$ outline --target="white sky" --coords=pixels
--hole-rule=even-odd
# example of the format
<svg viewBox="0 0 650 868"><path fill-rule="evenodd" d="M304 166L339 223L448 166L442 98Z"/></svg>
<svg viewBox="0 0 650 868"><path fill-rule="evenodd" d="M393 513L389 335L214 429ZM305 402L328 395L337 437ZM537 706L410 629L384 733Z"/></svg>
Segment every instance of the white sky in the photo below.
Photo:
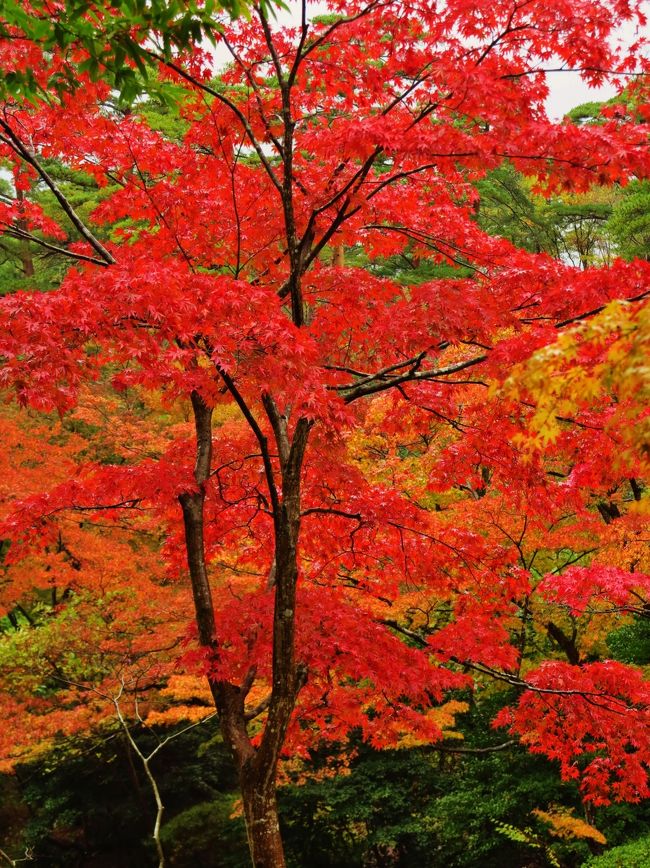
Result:
<svg viewBox="0 0 650 868"><path fill-rule="evenodd" d="M597 88L590 88L580 78L578 73L563 72L549 74L547 79L549 84L550 92L547 102L547 110L551 118L558 119L562 117L570 110L578 105L592 101L604 101L615 95L621 88L612 84ZM628 22L619 28L617 39L618 43L623 46L628 46L641 36L650 39L650 26L646 25L640 32ZM645 8L646 15L650 15L650 2L645 2L641 5Z"/></svg>
<svg viewBox="0 0 650 868"><path fill-rule="evenodd" d="M594 101L604 101L614 96L618 89L610 84L599 88L590 88L580 77L578 73L570 72L548 74L548 83L550 91L546 104L547 111L550 117L555 120L561 119L565 114L573 108L584 103Z"/></svg>

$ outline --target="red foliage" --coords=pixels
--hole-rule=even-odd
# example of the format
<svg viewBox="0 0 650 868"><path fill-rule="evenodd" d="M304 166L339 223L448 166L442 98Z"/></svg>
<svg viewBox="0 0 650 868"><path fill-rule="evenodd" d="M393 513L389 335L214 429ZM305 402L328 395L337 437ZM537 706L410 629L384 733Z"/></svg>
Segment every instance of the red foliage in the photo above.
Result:
<svg viewBox="0 0 650 868"><path fill-rule="evenodd" d="M636 799L647 794L648 688L639 671L613 662L581 665L580 637L563 634L565 611L581 617L596 596L625 609L632 593L648 594L648 575L612 565L613 518L638 542L638 518L626 511L627 480L642 475L645 457L622 453L611 419L621 407L604 386L560 420L560 432L543 454L521 450L536 395L518 401L497 391L514 366L613 299L644 301L650 263L638 261L582 271L480 231L473 182L508 159L546 191L577 190L649 175L650 159L644 127L616 114L601 125L552 124L545 115L546 80L539 68L555 62L581 68L592 84L648 61L610 46L609 37L620 19L641 19L639 4L545 0L522 4L334 2L345 19L311 21L308 36L253 20L229 25L228 37L235 59L215 91L205 54L198 50L159 71L186 88L182 134L167 137L149 126L144 115L106 110L107 87L89 83L72 99L6 107L0 153L23 179L23 162L10 133L27 142L34 159L57 159L92 176L108 193L67 255L79 258L55 293L15 293L0 302L0 384L24 406L62 414L77 411L89 386L139 397L147 410L121 427L111 461L70 444L47 465L40 459L40 485L19 472L17 505L2 526L10 539L8 609L31 588L20 565L38 563L31 583L44 588L54 553L66 587L81 585L100 597L106 587L130 586L138 599L128 627L142 636L184 636L190 599L181 504L192 494L203 510L202 554L210 572L216 637L185 653L185 666L207 675L214 688L271 690L271 707L291 681L289 743L298 751L319 737L340 739L355 726L378 745L395 744L401 729L434 741L442 732L426 713L451 689L470 686L470 674L504 680L524 690L518 707L498 715L533 750L559 760L565 777L581 775L588 799ZM463 276L412 283L376 276L383 259L398 254L464 267ZM188 418L197 398L214 410L211 465L202 471ZM82 515L83 571L53 546L65 517ZM574 665L550 659L523 677L532 642L554 617L548 636L567 640L546 650L578 659ZM131 531L160 536L129 562L112 534L127 514ZM290 461L303 428L310 438L299 473L297 517L291 525ZM69 234L31 204L22 216L32 229L62 240ZM294 573L274 575L287 525L295 526ZM332 246L364 251L368 269L330 262ZM601 366L605 346L584 341L577 360L589 372ZM33 47L10 42L1 52L19 67L33 64ZM296 607L278 611L279 587L298 583ZM111 525L100 545L92 523ZM146 606L153 596L166 602L155 615ZM278 644L282 639L289 663L282 672ZM14 206L2 207L6 223L19 216ZM176 607L177 617L165 626L162 611ZM133 432L151 425L154 443ZM597 550L599 566L583 566ZM287 622L296 638L281 639ZM177 416L163 424L163 408Z"/></svg>
<svg viewBox="0 0 650 868"><path fill-rule="evenodd" d="M650 687L638 670L610 660L577 667L558 661L548 661L527 677L532 689L524 694L515 708L502 710L494 721L495 726L509 726L512 732L519 735L532 752L541 753L559 761L564 779L580 779L585 798L597 804L608 804L611 800L636 802L650 795L647 774L650 752L648 740Z"/></svg>

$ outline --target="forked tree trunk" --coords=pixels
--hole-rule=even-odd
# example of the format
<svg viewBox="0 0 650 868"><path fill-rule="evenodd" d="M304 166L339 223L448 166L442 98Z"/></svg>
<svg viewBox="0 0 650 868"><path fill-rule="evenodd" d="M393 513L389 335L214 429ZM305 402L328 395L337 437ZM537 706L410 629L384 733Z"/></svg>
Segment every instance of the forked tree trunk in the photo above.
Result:
<svg viewBox="0 0 650 868"><path fill-rule="evenodd" d="M237 769L248 842L252 865L256 868L284 868L285 864L282 839L280 833L276 794L277 757L285 735L276 730L270 731L267 724L263 745L267 746L273 741L274 751L272 755L254 748L248 735L244 701L247 687L223 682L212 682L210 686L218 709L223 737L233 756Z"/></svg>
<svg viewBox="0 0 650 868"><path fill-rule="evenodd" d="M281 501L277 493L266 438L236 391L234 384L230 383L230 388L257 436L264 457L273 509L275 549L274 562L273 674L270 695L263 708L268 708L268 716L259 746L254 749L247 730L250 715L246 714L245 701L255 678L255 667L251 668L241 684L208 679L219 717L224 740L231 750L237 766L252 864L256 868L284 868L285 862L277 809L276 788L277 765L297 696L306 674L295 659L295 615L298 572L298 541L300 525L300 478L303 459L311 424L307 419L299 419L291 443L288 436L286 418L280 414L270 396L264 396L264 405L273 427L282 475ZM210 654L218 653L219 640L205 557L204 530L205 485L211 473L211 409L195 391L191 397L195 420L197 449L194 473L196 489L182 493L179 498L183 514L188 564L194 600L199 642Z"/></svg>

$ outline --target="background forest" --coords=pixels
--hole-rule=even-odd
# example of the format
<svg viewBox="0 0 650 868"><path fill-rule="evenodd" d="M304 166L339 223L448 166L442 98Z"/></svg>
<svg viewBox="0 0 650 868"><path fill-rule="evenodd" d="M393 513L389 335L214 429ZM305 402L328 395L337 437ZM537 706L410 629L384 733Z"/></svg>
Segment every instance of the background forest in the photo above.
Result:
<svg viewBox="0 0 650 868"><path fill-rule="evenodd" d="M372 26L338 42L337 32L375 13L372 3L314 18L314 36L284 33L264 5L233 27L233 59L227 71L214 78L199 43L211 29L211 4L116 4L132 29L56 31L10 2L0 24L5 77L0 135L0 288L3 304L0 506L0 862L49 866L221 866L274 865L250 837L257 809L246 788L250 756L262 756L275 721L282 734L271 767L287 866L640 867L650 864L649 787L650 547L648 537L648 263L650 259L650 194L644 81L636 81L609 103L578 106L563 122L557 140L501 108L484 109L479 89L448 109L437 90L409 103L414 84L429 86L429 60L419 61L413 21L396 33L409 50L395 59ZM371 94L360 122L339 79L347 56L363 67ZM291 688L278 682L278 598L287 593L284 608L301 612L285 663ZM136 36L138 26L160 32L159 10L181 16L159 56ZM518 29L510 22L485 55L476 47L471 74ZM539 134L534 158L498 143ZM15 52L22 40L52 61L54 72ZM207 568L213 600L201 615L197 578ZM201 558L192 562L191 523L201 509ZM302 81L288 45L298 42L296 58L319 57ZM291 518L293 477L303 480L302 512ZM428 141L410 141L411 126L427 122ZM522 77L499 67L486 73L499 83ZM183 16L198 10L198 31L183 30ZM407 85L397 102L385 95L396 80ZM495 135L467 156L467 142ZM283 721L276 697L292 701Z"/></svg>

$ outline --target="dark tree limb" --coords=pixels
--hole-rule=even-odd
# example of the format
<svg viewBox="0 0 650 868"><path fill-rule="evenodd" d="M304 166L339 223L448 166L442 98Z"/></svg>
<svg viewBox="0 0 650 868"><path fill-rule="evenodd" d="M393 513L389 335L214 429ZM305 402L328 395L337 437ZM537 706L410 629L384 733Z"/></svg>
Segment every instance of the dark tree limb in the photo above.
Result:
<svg viewBox="0 0 650 868"><path fill-rule="evenodd" d="M0 119L0 129L4 130L4 135L0 134L0 141L7 145L19 156L35 170L39 176L52 192L62 209L85 241L87 241L99 256L102 265L106 266L115 264L115 260L111 254L93 234L76 212L57 184L40 162L33 151L27 147L15 133L5 119Z"/></svg>

